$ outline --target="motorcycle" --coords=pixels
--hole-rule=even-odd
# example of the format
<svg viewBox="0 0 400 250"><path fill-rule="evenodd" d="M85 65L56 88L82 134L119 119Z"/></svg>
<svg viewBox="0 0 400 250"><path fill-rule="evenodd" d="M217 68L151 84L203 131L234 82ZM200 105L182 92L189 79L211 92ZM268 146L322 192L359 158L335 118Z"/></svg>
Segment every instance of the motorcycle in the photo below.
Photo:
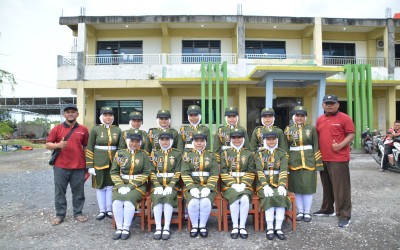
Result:
<svg viewBox="0 0 400 250"><path fill-rule="evenodd" d="M388 159L387 170L393 171L399 173L400 173L400 137L396 137L398 138L394 138L392 153L388 155ZM380 168L382 169L384 150L384 142L381 138L377 140L379 150L377 151L377 155L373 156L375 160L379 165L380 163Z"/></svg>
<svg viewBox="0 0 400 250"><path fill-rule="evenodd" d="M363 148L364 153L368 154L372 154L374 150L373 137L373 136L370 129L367 126L366 129L362 132L361 136Z"/></svg>

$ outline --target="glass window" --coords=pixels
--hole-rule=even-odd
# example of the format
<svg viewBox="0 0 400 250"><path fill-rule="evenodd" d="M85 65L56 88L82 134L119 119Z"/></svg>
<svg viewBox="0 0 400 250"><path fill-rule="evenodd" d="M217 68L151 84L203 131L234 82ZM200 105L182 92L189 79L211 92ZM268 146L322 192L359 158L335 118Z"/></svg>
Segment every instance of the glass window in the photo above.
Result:
<svg viewBox="0 0 400 250"><path fill-rule="evenodd" d="M201 107L201 100L182 100L182 123L185 124L189 124L187 112L188 107L191 105L197 105ZM208 100L205 100L206 110L204 115L202 115L202 119L205 119L205 123L208 124L209 120L208 121L209 116L208 107ZM212 123L215 124L216 122L216 100L212 100L213 109L212 120L213 118ZM221 104L221 99L220 102L220 107L222 107ZM220 115L222 114L220 111Z"/></svg>
<svg viewBox="0 0 400 250"><path fill-rule="evenodd" d="M220 56L221 50L221 41L217 40L182 40L182 63L201 63L202 61L207 62L220 62L221 60ZM197 55L201 53L203 55ZM211 54L213 55L206 55Z"/></svg>
<svg viewBox="0 0 400 250"><path fill-rule="evenodd" d="M97 44L97 55L104 55L104 57L100 57L96 60L98 64L117 64L122 63L137 64L141 64L143 61L143 41L99 41ZM109 59L111 55L112 59Z"/></svg>
<svg viewBox="0 0 400 250"><path fill-rule="evenodd" d="M323 48L324 64L329 65L343 65L349 63L355 63L355 44L353 43L323 43Z"/></svg>
<svg viewBox="0 0 400 250"><path fill-rule="evenodd" d="M250 41L245 41L245 52L247 56L248 54L247 58L270 58L272 59L277 58L281 59L285 57L279 56L273 56L276 55L286 55L286 42L284 41L254 41L248 40ZM258 55L262 54L267 55L272 55L270 56L263 57L257 56L250 56L250 54L254 54Z"/></svg>
<svg viewBox="0 0 400 250"><path fill-rule="evenodd" d="M100 117L100 111L101 107L107 106L113 108L114 114L114 120L113 124L115 125L124 124L129 124L129 114L134 111L138 111L142 113L143 115L143 101L141 100L120 100L122 101L114 100L103 100L99 101L96 101L96 124L100 124L99 115Z"/></svg>

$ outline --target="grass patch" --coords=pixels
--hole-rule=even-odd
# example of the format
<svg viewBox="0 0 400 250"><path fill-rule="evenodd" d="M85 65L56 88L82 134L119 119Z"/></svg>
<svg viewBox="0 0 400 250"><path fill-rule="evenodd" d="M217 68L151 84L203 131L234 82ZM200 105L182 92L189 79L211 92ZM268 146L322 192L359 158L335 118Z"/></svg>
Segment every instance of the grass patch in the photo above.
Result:
<svg viewBox="0 0 400 250"><path fill-rule="evenodd" d="M8 145L8 147L12 147L14 145L29 146L33 148L45 148L45 144L36 144L26 140L22 139L14 139L10 140L0 140L0 145Z"/></svg>

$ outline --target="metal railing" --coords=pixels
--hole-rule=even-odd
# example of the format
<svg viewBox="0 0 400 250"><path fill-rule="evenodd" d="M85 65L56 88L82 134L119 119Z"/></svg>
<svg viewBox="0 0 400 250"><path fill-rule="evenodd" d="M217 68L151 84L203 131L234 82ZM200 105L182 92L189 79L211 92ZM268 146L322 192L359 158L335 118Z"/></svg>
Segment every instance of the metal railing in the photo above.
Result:
<svg viewBox="0 0 400 250"><path fill-rule="evenodd" d="M77 60L76 56L68 56L64 57L63 55L62 60L62 65L65 66L75 66L77 62Z"/></svg>
<svg viewBox="0 0 400 250"><path fill-rule="evenodd" d="M395 67L400 67L400 58L395 58Z"/></svg>
<svg viewBox="0 0 400 250"><path fill-rule="evenodd" d="M247 59L315 59L315 56L313 55L307 55L289 54L246 54L245 57Z"/></svg>
<svg viewBox="0 0 400 250"><path fill-rule="evenodd" d="M329 65L340 66L347 64L371 64L371 66L378 67L384 67L385 65L384 57L366 57L346 56L324 56L323 60L323 64L325 65Z"/></svg>
<svg viewBox="0 0 400 250"><path fill-rule="evenodd" d="M222 54L168 54L167 57L167 63L170 64L199 64L202 62L222 62L226 61L229 64L236 64L236 54L226 54L220 53Z"/></svg>
<svg viewBox="0 0 400 250"><path fill-rule="evenodd" d="M86 58L86 64L89 65L107 65L130 64L161 64L161 54L103 54L101 55L87 55Z"/></svg>

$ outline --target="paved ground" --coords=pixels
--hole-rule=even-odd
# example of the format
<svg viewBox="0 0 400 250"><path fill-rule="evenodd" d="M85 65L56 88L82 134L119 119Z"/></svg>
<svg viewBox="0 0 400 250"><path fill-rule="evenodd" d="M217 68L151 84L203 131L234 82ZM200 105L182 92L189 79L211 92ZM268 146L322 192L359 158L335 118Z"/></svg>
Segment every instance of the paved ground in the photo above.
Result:
<svg viewBox="0 0 400 250"><path fill-rule="evenodd" d="M292 232L288 223L283 229L289 238L286 242L277 240L269 241L265 238L265 232L253 232L251 217L248 222L249 239L245 240L240 239L232 240L228 233L216 231L216 218L211 218L209 223L210 235L207 239L198 238L194 239L189 237L185 225L182 232L178 232L176 226L171 227L172 232L171 239L167 241L153 241L151 232L140 232L137 218L133 221L131 238L126 241L113 241L111 238L114 232L111 228L111 220L96 221L94 218L97 212L95 193L87 181L86 188L86 202L84 211L90 218L86 224L73 221L69 192L68 215L65 221L59 226L51 226L50 221L54 214L54 198L53 175L52 170L46 163L48 155L44 149L36 149L32 151L0 154L0 249L23 249L27 248L44 249L56 248L71 249L108 249L117 248L168 249L263 249L267 248L282 249L400 249L400 174L388 172L380 173L377 165L370 155L352 154L351 168L353 207L352 221L350 226L345 229L337 228L337 218L318 218L314 217L311 223L299 223L296 234ZM314 198L313 211L318 210L321 200L321 186L318 182L318 191Z"/></svg>

